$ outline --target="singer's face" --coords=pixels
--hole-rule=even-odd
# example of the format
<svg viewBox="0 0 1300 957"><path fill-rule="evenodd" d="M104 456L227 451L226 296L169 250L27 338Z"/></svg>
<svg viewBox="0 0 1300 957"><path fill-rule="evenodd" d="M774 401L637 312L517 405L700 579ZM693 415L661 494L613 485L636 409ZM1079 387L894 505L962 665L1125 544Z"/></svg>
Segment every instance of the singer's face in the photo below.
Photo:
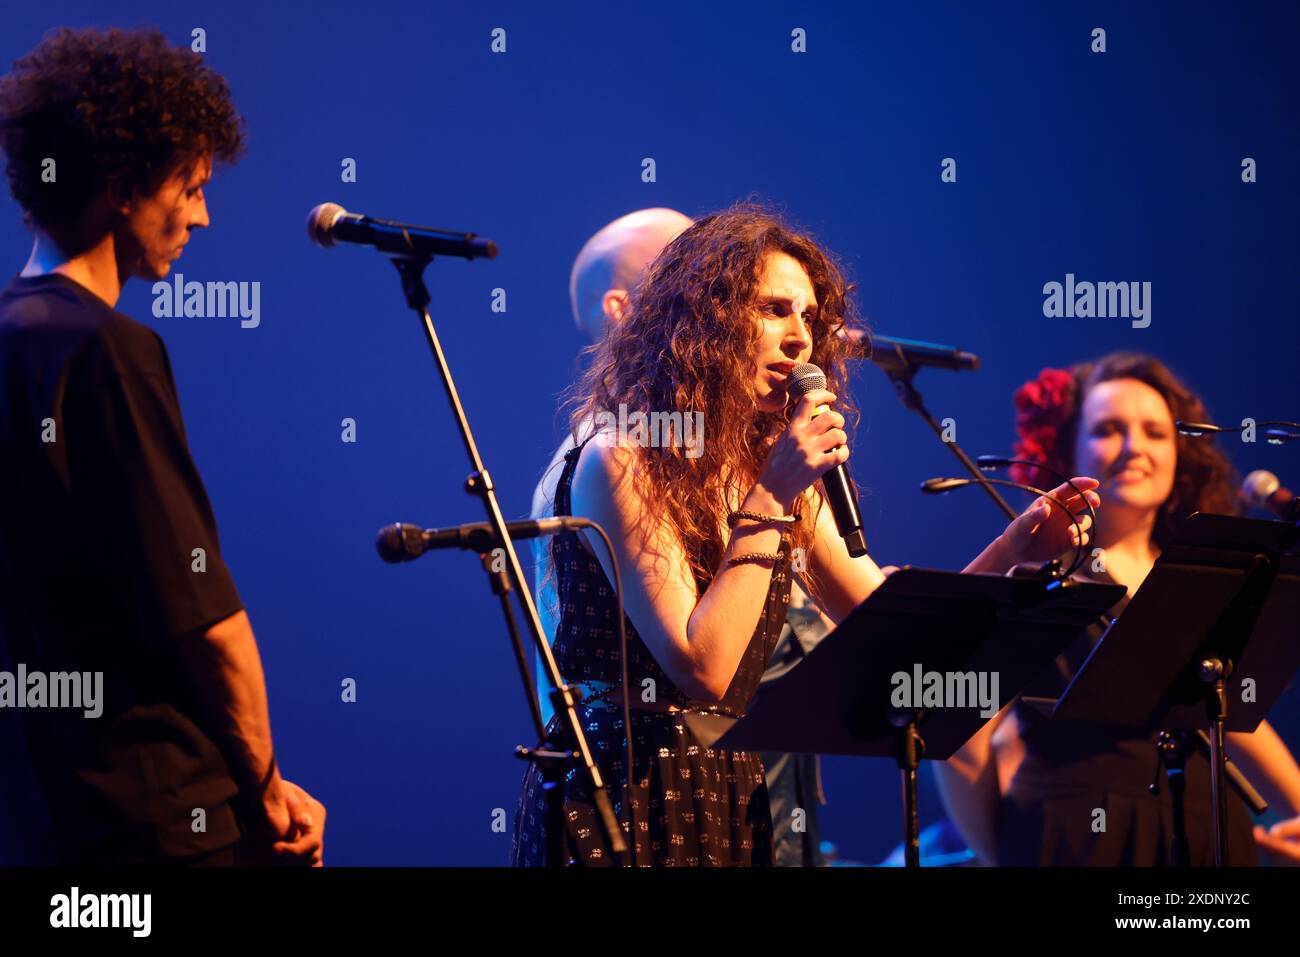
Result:
<svg viewBox="0 0 1300 957"><path fill-rule="evenodd" d="M192 229L206 227L209 221L202 187L211 179L212 165L210 157L205 157L189 169L176 170L152 195L137 195L124 208L125 220L118 234L118 256L126 262L132 275L149 280L163 279L168 275L173 261L180 256Z"/></svg>
<svg viewBox="0 0 1300 957"><path fill-rule="evenodd" d="M767 256L760 274L756 304L760 327L755 378L755 393L758 406L763 412L778 413L786 406L788 374L793 365L809 361L812 353L811 326L817 315L818 305L812 284L804 266L787 254L774 252Z"/></svg>
<svg viewBox="0 0 1300 957"><path fill-rule="evenodd" d="M1075 474L1095 477L1102 483L1098 491L1107 507L1158 510L1173 492L1176 466L1176 433L1170 409L1160 393L1146 383L1133 379L1117 379L1096 384L1086 395L1081 413L1075 451Z"/></svg>

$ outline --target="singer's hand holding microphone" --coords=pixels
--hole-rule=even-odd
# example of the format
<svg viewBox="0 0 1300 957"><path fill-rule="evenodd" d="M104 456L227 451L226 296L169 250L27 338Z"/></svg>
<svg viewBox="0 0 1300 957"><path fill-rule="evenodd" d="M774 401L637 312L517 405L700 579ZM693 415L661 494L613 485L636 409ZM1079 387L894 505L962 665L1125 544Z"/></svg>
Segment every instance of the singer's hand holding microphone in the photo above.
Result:
<svg viewBox="0 0 1300 957"><path fill-rule="evenodd" d="M810 363L798 363L789 370L788 393L797 402L791 420L770 451L759 481L759 485L770 490L785 509L814 482L820 478L825 499L850 556L861 557L868 553L855 489L844 465L850 454L843 416L830 407L837 397L827 389L827 380L821 369Z"/></svg>
<svg viewBox="0 0 1300 957"><path fill-rule="evenodd" d="M813 389L799 399L789 423L771 449L759 479L760 483L786 507L830 469L847 461L850 457L844 417L831 408L837 397L825 389Z"/></svg>

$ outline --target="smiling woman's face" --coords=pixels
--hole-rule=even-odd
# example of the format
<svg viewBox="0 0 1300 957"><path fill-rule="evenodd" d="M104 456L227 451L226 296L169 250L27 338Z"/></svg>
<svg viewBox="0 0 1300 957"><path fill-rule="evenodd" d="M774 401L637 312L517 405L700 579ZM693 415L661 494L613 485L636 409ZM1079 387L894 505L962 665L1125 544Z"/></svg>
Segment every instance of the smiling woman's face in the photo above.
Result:
<svg viewBox="0 0 1300 957"><path fill-rule="evenodd" d="M1075 474L1096 477L1102 484L1098 490L1106 506L1158 510L1172 494L1177 463L1176 433L1171 412L1161 393L1137 379L1117 379L1099 383L1088 391L1081 412L1075 448Z"/></svg>

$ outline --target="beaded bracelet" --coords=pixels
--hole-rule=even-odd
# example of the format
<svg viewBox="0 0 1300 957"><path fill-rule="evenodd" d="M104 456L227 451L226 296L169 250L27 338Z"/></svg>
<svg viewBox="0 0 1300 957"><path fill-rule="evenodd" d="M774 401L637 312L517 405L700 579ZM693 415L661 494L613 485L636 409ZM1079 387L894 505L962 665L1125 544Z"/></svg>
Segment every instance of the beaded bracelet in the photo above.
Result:
<svg viewBox="0 0 1300 957"><path fill-rule="evenodd" d="M745 519L759 522L784 524L789 525L797 523L800 519L800 513L796 512L789 516L776 516L745 510L737 510L729 513L727 520L728 527L733 530L740 519Z"/></svg>
<svg viewBox="0 0 1300 957"><path fill-rule="evenodd" d="M743 563L766 561L778 562L783 556L783 553L759 553L748 553L733 557L728 560L728 566L732 566Z"/></svg>

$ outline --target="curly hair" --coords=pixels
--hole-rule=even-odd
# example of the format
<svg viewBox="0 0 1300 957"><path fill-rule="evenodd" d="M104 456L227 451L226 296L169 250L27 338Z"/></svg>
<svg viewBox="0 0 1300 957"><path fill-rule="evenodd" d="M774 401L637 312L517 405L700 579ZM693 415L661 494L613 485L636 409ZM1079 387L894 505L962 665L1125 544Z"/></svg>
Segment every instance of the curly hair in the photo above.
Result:
<svg viewBox="0 0 1300 957"><path fill-rule="evenodd" d="M7 157L6 173L11 191L29 221L44 229L72 225L98 196L111 189L125 195L154 192L169 176L207 155L226 163L236 160L244 148L243 122L235 110L226 81L191 50L172 46L157 30L72 30L64 28L48 34L34 50L17 60L0 83L0 145ZM54 182L41 181L46 158L57 162Z"/></svg>
<svg viewBox="0 0 1300 957"><path fill-rule="evenodd" d="M1147 384L1162 396L1174 420L1201 422L1211 420L1204 404L1162 361L1148 355L1130 352L1115 352L1091 362L1080 363L1069 370L1043 369L1038 379L1024 384L1015 394L1018 439L1013 456L1037 462L1068 475L1075 474L1074 453L1084 398L1099 383L1130 378ZM1180 523L1195 512L1234 515L1240 510L1234 491L1236 473L1224 453L1208 439L1176 435L1176 467L1172 492L1161 508L1152 532L1153 543L1162 550ZM1036 470L1017 467L1012 476L1028 483Z"/></svg>
<svg viewBox="0 0 1300 957"><path fill-rule="evenodd" d="M727 513L744 497L794 410L791 402L777 415L759 409L754 383L761 324L757 301L761 271L769 253L786 253L805 267L819 303L818 315L811 328L811 362L821 367L850 429L860 418L846 387L846 360L861 349L839 334L845 328L862 328L850 299L851 288L835 260L803 232L796 230L763 204L746 202L698 220L667 245L632 290L623 319L609 328L603 339L586 350L593 358L587 373L570 389L571 431L577 443L581 427L603 413L615 416L621 403L633 412L702 412L709 435L694 458L676 443L637 449L637 466L632 472L635 492L646 507L641 517L647 530L661 525L675 534L689 560L696 582L709 583L725 548L719 529ZM792 545L811 551L820 496L815 493L792 532ZM817 584L810 573L806 581L816 598Z"/></svg>

